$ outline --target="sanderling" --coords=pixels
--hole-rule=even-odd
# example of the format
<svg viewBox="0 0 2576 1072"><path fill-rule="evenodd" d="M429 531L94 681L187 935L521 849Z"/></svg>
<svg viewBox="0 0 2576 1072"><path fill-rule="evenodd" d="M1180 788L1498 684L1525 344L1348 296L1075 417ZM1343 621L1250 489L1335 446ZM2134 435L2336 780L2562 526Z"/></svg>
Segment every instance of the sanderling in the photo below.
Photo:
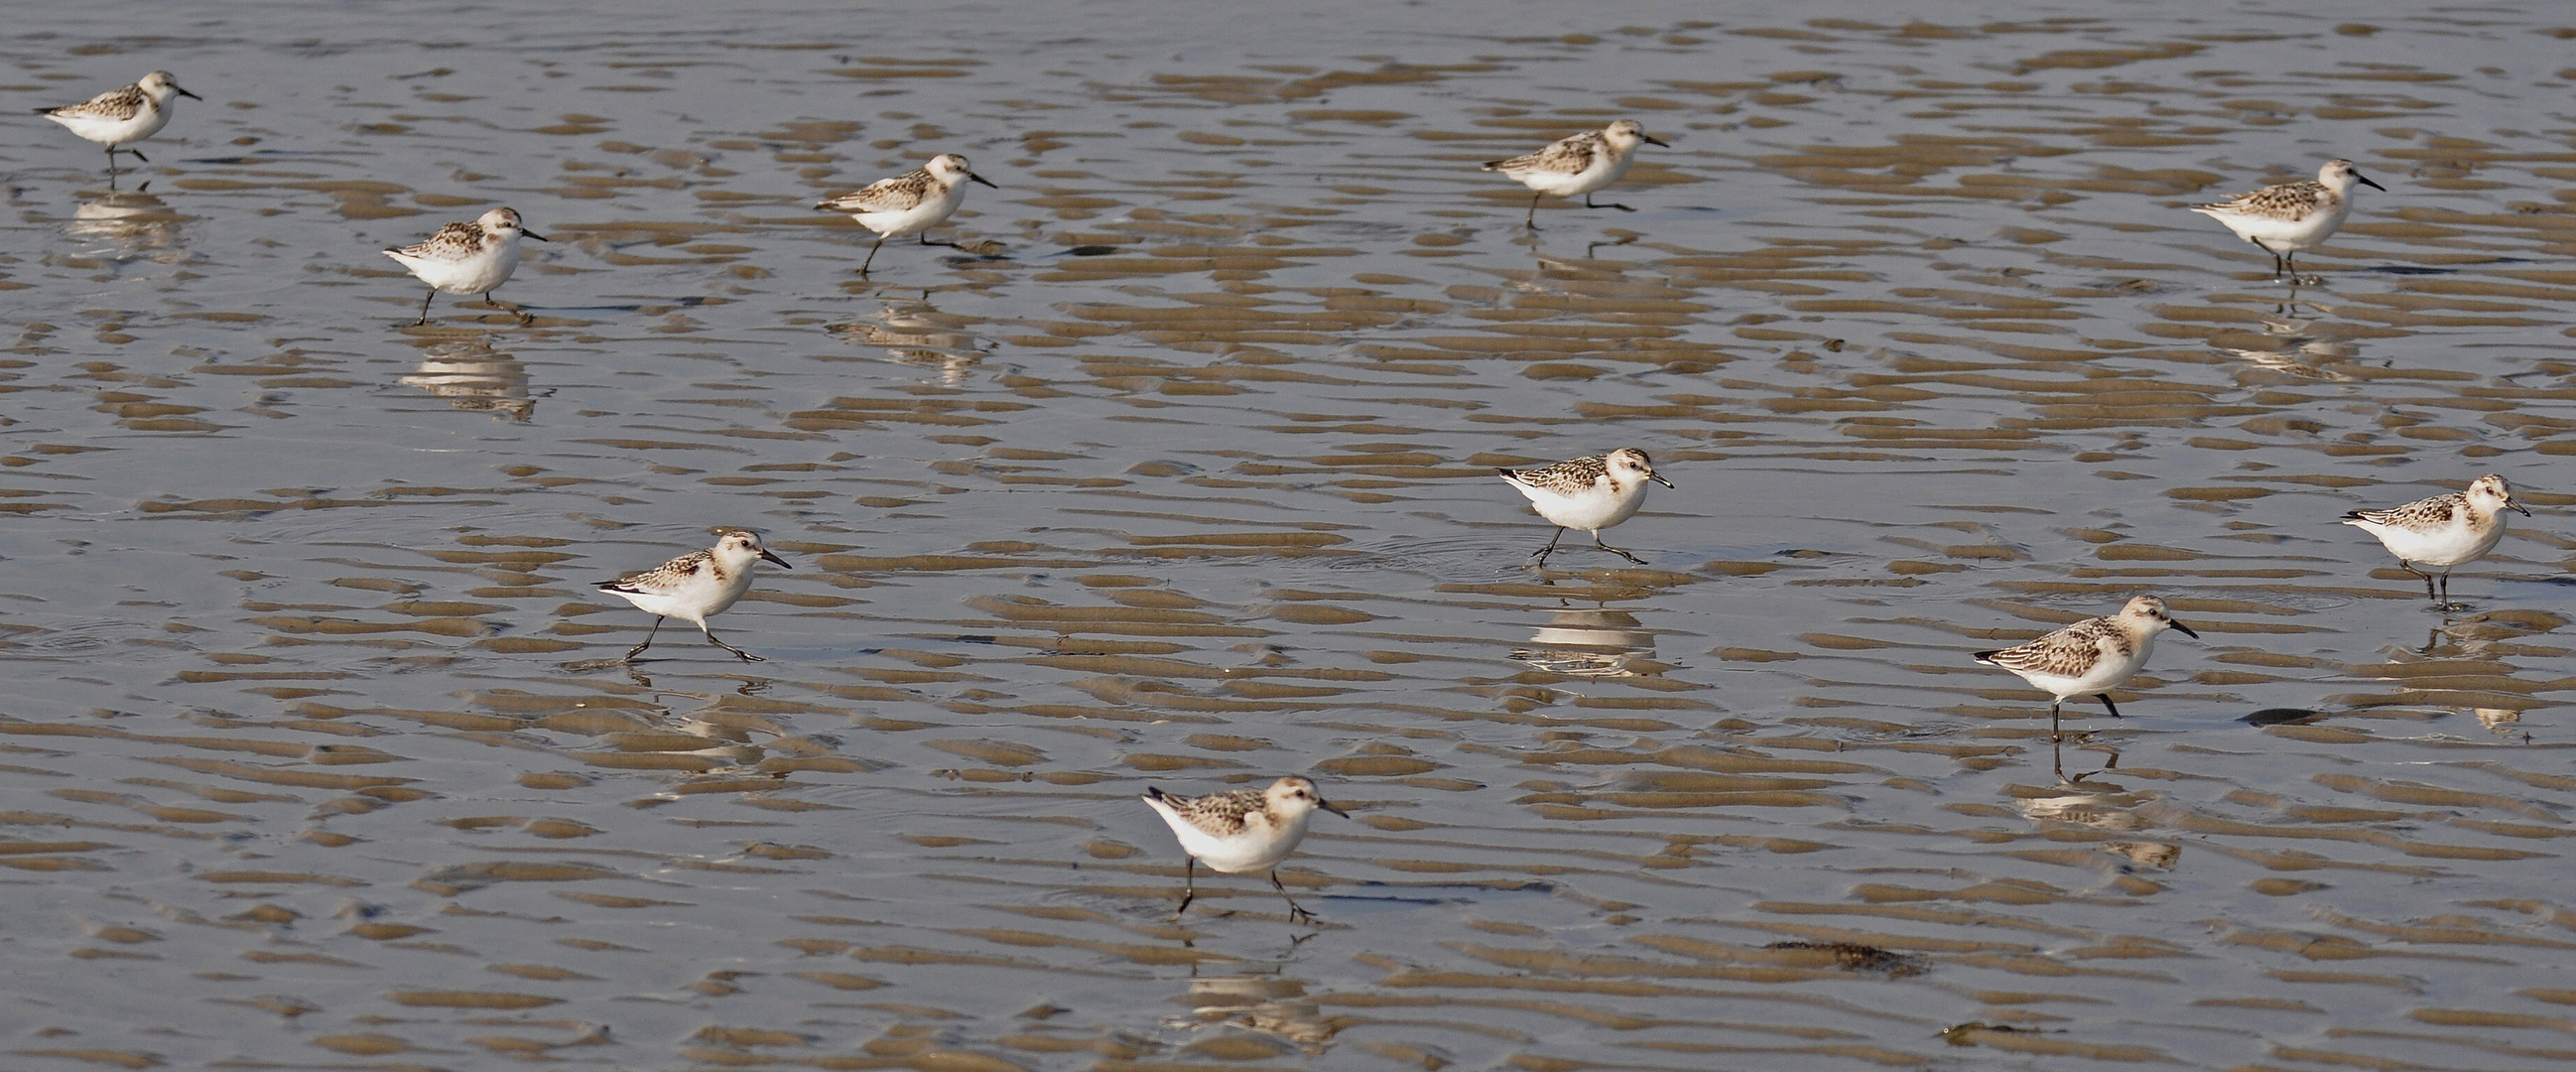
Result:
<svg viewBox="0 0 2576 1072"><path fill-rule="evenodd" d="M999 189L972 171L965 157L955 154L942 154L929 160L922 169L878 181L856 191L818 203L815 208L851 213L853 219L879 236L859 274L866 276L876 252L887 238L919 234L923 245L954 245L950 243L931 243L925 231L947 220L963 202L963 182L971 181Z"/></svg>
<svg viewBox="0 0 2576 1072"><path fill-rule="evenodd" d="M2287 271L2296 283L2294 253L2318 246L2339 229L2351 209L2350 191L2356 182L2385 191L2384 187L2357 172L2350 161L2338 159L2321 166L2317 179L2272 185L2216 202L2194 206L2190 210L2215 218L2234 233L2275 256L2277 277Z"/></svg>
<svg viewBox="0 0 2576 1072"><path fill-rule="evenodd" d="M522 236L540 241L551 241L522 227L519 214L507 207L490 210L473 222L448 223L427 240L407 247L392 247L383 251L430 287L415 325L427 323L427 313L437 291L462 295L482 292L488 305L508 308L525 324L531 319L523 309L495 301L490 293L511 277L520 260Z"/></svg>
<svg viewBox="0 0 2576 1072"><path fill-rule="evenodd" d="M1323 800L1314 782L1301 776L1286 776L1262 791L1238 790L1213 793L1193 798L1177 797L1150 786L1142 799L1165 819L1187 855L1185 893L1174 919L1180 918L1194 898L1194 863L1206 862L1215 870L1228 875L1268 870L1272 883L1289 905L1292 921L1312 922L1315 918L1294 901L1278 878L1274 867L1291 853L1302 840L1313 812L1320 808L1348 818L1347 812Z"/></svg>
<svg viewBox="0 0 2576 1072"><path fill-rule="evenodd" d="M174 76L164 71L151 71L135 84L101 94L83 102L60 107L36 109L34 113L48 117L83 138L106 146L111 181L116 173L115 155L120 148L145 139L164 129L172 115L172 95L203 99L177 85ZM138 150L125 149L141 162L150 162Z"/></svg>
<svg viewBox="0 0 2576 1072"><path fill-rule="evenodd" d="M792 570L789 564L765 548L757 535L745 530L726 530L712 548L690 552L654 568L596 584L599 589L622 597L639 609L657 616L649 635L623 657L630 662L648 648L665 616L677 616L697 624L710 642L748 661L765 661L714 637L706 619L727 609L743 596L751 583L753 562L759 558Z"/></svg>
<svg viewBox="0 0 2576 1072"><path fill-rule="evenodd" d="M1639 122L1620 119L1601 130L1573 135L1527 155L1484 163L1482 169L1501 172L1535 191L1525 224L1535 230L1534 211L1542 196L1584 197L1588 208L1609 207L1631 212L1635 209L1621 204L1594 205L1589 195L1617 180L1627 172L1640 142L1669 147L1667 143L1647 135Z"/></svg>
<svg viewBox="0 0 2576 1072"><path fill-rule="evenodd" d="M2120 716L2107 691L2143 668L2156 635L2170 627L2198 640L2197 632L2169 617L2163 601L2151 595L2131 598L2117 615L2085 619L2029 642L2009 648L1973 653L1974 660L2005 669L2053 696L2051 708L2052 742L2059 740L2059 715L2064 700L2088 694L2096 695L2115 719Z"/></svg>
<svg viewBox="0 0 2576 1072"><path fill-rule="evenodd" d="M1645 451L1624 447L1600 456L1581 457L1534 469L1497 469L1500 476L1527 497L1538 514L1558 527L1549 544L1532 555L1542 567L1567 528L1586 530L1595 536L1596 547L1619 555L1636 564L1645 564L1637 555L1602 543L1599 531L1620 524L1635 514L1642 505L1647 480L1671 488L1675 487L1655 472Z"/></svg>
<svg viewBox="0 0 2576 1072"><path fill-rule="evenodd" d="M2498 544L2505 532L2504 508L2530 516L2529 510L2515 501L2504 477L2490 473L2476 478L2465 491L2430 497L2390 509L2349 511L2342 522L2372 533L2406 570L2426 580L2428 596L2448 609L2447 582L2451 568L2482 558ZM2413 562L2443 568L2437 597L2434 577L2414 568Z"/></svg>

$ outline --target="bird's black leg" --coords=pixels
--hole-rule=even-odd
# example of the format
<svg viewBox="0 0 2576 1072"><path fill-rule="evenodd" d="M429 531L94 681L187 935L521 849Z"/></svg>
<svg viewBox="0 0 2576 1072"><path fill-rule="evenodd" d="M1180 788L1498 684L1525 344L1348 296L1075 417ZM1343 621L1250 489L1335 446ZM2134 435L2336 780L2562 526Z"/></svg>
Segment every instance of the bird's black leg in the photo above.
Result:
<svg viewBox="0 0 2576 1072"><path fill-rule="evenodd" d="M1549 544L1541 549L1532 556L1536 561L1536 565L1543 567L1548 556L1555 550L1565 528L1560 526L1556 530Z"/></svg>
<svg viewBox="0 0 2576 1072"><path fill-rule="evenodd" d="M2051 723L2052 727L2051 740L2053 744L2060 740L2060 712L2062 705L2062 699L2053 699L2051 709Z"/></svg>
<svg viewBox="0 0 2576 1072"><path fill-rule="evenodd" d="M923 231L920 236L920 244L926 246L934 246L952 248L963 248L953 241L934 241L928 238L927 232Z"/></svg>
<svg viewBox="0 0 2576 1072"><path fill-rule="evenodd" d="M734 654L744 661L751 662L766 661L763 657L752 654L724 642L714 637L711 630L702 624L702 631L709 642Z"/></svg>
<svg viewBox="0 0 2576 1072"><path fill-rule="evenodd" d="M2062 746L2052 736L2053 764L2053 773L2062 782L2068 781L2063 769L2062 754Z"/></svg>
<svg viewBox="0 0 2576 1072"><path fill-rule="evenodd" d="M1628 551L1610 546L1602 541L1597 530L1593 532L1596 542L1596 548L1618 554L1633 564L1644 565L1646 561Z"/></svg>
<svg viewBox="0 0 2576 1072"><path fill-rule="evenodd" d="M499 302L491 291L486 291L484 297L487 307L505 309L513 314L523 326L532 322L533 318L522 309L514 304Z"/></svg>
<svg viewBox="0 0 2576 1072"><path fill-rule="evenodd" d="M1527 228L1534 231L1539 229L1535 226L1534 217L1535 209L1543 195L1534 193L1525 222Z"/></svg>
<svg viewBox="0 0 2576 1072"><path fill-rule="evenodd" d="M870 253L864 262L860 273L863 278L867 276L875 254L883 246L884 238L880 237L872 247Z"/></svg>
<svg viewBox="0 0 2576 1072"><path fill-rule="evenodd" d="M413 326L425 325L427 321L427 313L437 292L437 288L433 287L425 294L420 313Z"/></svg>
<svg viewBox="0 0 2576 1072"><path fill-rule="evenodd" d="M1292 922L1301 922L1312 925L1316 922L1316 917L1295 902L1278 877L1274 867L1270 876L1275 889L1279 891L1288 905Z"/></svg>
<svg viewBox="0 0 2576 1072"><path fill-rule="evenodd" d="M140 162L149 163L148 159L139 151L128 146L125 151L136 158Z"/></svg>
<svg viewBox="0 0 2576 1072"><path fill-rule="evenodd" d="M2439 599L2436 595L2435 580L2433 576L2413 567L2410 562L2401 560L2401 568L2408 572L2416 575L2424 581L2427 587L2427 599Z"/></svg>
<svg viewBox="0 0 2576 1072"><path fill-rule="evenodd" d="M1182 918L1195 896L1194 881L1195 857L1185 857L1185 882L1184 895L1172 918L1176 921Z"/></svg>
<svg viewBox="0 0 2576 1072"><path fill-rule="evenodd" d="M657 616L645 639L627 652L622 661L631 662L648 648L658 631L659 626L664 620L662 616Z"/></svg>
<svg viewBox="0 0 2576 1072"><path fill-rule="evenodd" d="M2106 692L2096 696L2101 701L2112 717L2117 718L2122 717Z"/></svg>
<svg viewBox="0 0 2576 1072"><path fill-rule="evenodd" d="M1586 208L1611 208L1627 212L1637 211L1632 207L1617 203L1601 204L1593 203L1592 194L1586 194Z"/></svg>

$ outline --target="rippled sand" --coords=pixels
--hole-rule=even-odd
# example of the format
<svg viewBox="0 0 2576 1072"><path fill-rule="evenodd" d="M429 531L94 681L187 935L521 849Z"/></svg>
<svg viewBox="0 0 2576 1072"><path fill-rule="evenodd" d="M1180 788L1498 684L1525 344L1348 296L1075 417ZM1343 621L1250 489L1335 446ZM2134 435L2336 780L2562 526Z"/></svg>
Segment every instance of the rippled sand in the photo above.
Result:
<svg viewBox="0 0 2576 1072"><path fill-rule="evenodd" d="M29 7L5 41L11 106L65 103L167 66L199 94L113 194L93 148L22 112L9 139L0 425L0 653L16 696L0 713L0 947L11 1067L477 1068L543 1060L634 1068L1193 1069L1964 1068L2521 1069L2576 1059L2568 740L2567 455L2576 454L2576 229L2563 10L2251 6L2190 19L2127 5L2008 24L1954 3L1899 21L1543 6L1331 9L1257 25L1224 10L942 8L907 21L759 3L724 15L223 5L133 37L134 4ZM1325 816L1282 877L1329 925L1304 941L1257 878L1209 880L1178 925L1179 853L1137 792L1257 783L1306 772L1357 820ZM2207 640L2168 636L2111 719L2071 704L2067 787L2050 776L2045 697L1965 656L2112 608L2154 591ZM680 628L632 670L610 664L650 621L588 584L704 544L715 524L756 525L786 558L718 626L768 663L737 664ZM2340 512L2446 491L2492 469L2540 513L2451 585L2475 609L2446 617ZM1676 484L1615 534L1649 569L1571 545L1544 575L1523 564L1549 533L1491 468L1639 445ZM2297 175L2336 155L2380 181L2292 296L2256 250L2180 206ZM549 237L504 291L536 324L452 299L408 329L420 290L378 251L499 203ZM860 281L865 234L811 201L955 150L1004 189L974 189L941 250L891 242ZM1523 232L1524 191L1474 166L1622 116L1667 139L1609 194L1636 214L1545 205Z"/></svg>

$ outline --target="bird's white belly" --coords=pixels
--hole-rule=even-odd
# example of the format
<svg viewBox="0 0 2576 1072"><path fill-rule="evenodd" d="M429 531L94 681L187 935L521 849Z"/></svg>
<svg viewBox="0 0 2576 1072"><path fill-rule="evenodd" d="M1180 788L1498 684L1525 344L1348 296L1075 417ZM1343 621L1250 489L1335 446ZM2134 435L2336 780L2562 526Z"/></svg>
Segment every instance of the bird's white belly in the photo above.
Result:
<svg viewBox="0 0 2576 1072"><path fill-rule="evenodd" d="M943 222L952 215L962 202L962 186L952 188L944 194L927 199L911 209L854 214L855 221L882 237L902 237L918 234Z"/></svg>
<svg viewBox="0 0 2576 1072"><path fill-rule="evenodd" d="M1287 857L1302 838L1303 822L1285 831L1275 831L1267 827L1246 827L1244 834L1230 839L1215 838L1186 823L1172 824L1184 851L1209 867L1223 873L1241 873L1268 870Z"/></svg>
<svg viewBox="0 0 2576 1072"><path fill-rule="evenodd" d="M425 283L439 290L458 295L480 294L496 289L513 274L520 258L520 251L516 243L505 243L474 256L455 260L403 259L406 266Z"/></svg>
<svg viewBox="0 0 2576 1072"><path fill-rule="evenodd" d="M83 139L110 146L120 146L148 138L166 126L170 116L170 109L163 107L147 107L137 112L135 116L123 120L88 117L71 117L49 116Z"/></svg>
<svg viewBox="0 0 2576 1072"><path fill-rule="evenodd" d="M1634 515L1641 508L1644 495L1642 483L1630 489L1624 495L1612 490L1604 480L1596 483L1579 496L1565 497L1553 495L1531 499L1534 509L1547 520L1562 527L1588 531L1595 531L1617 525Z"/></svg>
<svg viewBox="0 0 2576 1072"><path fill-rule="evenodd" d="M2293 220L2254 216L2223 216L2218 218L2237 235L2276 251L2292 251L2305 250L2320 245L2338 229L2348 215L2349 205L2347 200L2334 212L2319 213Z"/></svg>
<svg viewBox="0 0 2576 1072"><path fill-rule="evenodd" d="M2500 542L2504 526L2496 523L2481 533L2460 525L2426 533L2398 528L2370 528L2388 551L2401 560L2438 567L2450 567L2478 559L2490 551Z"/></svg>
<svg viewBox="0 0 2576 1072"><path fill-rule="evenodd" d="M750 580L747 569L737 583L725 584L701 577L697 582L666 592L634 592L610 590L646 613L680 618L705 627L705 619L721 613L737 602L748 589Z"/></svg>
<svg viewBox="0 0 2576 1072"><path fill-rule="evenodd" d="M1524 173L1520 178L1525 185L1537 192L1560 197L1579 197L1604 188L1625 174L1633 158L1610 157L1598 160L1584 171L1571 173L1538 171Z"/></svg>

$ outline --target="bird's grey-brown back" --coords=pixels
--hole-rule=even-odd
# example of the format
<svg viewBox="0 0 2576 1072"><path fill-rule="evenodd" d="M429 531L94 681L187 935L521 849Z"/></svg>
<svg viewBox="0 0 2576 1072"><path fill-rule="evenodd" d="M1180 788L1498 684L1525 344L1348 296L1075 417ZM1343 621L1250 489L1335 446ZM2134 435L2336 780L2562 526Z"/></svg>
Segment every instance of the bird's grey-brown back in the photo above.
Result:
<svg viewBox="0 0 2576 1072"><path fill-rule="evenodd" d="M940 189L938 181L926 169L917 169L900 175L876 181L856 191L819 203L817 207L853 212L876 211L900 211L918 207Z"/></svg>
<svg viewBox="0 0 2576 1072"><path fill-rule="evenodd" d="M154 102L139 85L129 85L121 88L102 93L85 101L59 107L35 109L36 114L67 118L86 118L112 120L125 120L133 118Z"/></svg>
<svg viewBox="0 0 2576 1072"><path fill-rule="evenodd" d="M725 571L711 549L699 549L680 555L654 567L622 575L611 581L600 582L599 587L606 589L626 588L655 589L671 587L684 580L704 573L719 581L727 579Z"/></svg>
<svg viewBox="0 0 2576 1072"><path fill-rule="evenodd" d="M1485 170L1514 174L1522 172L1555 172L1574 174L1588 170L1596 160L1610 151L1601 133L1594 130L1573 135L1521 156L1487 162L1481 167Z"/></svg>
<svg viewBox="0 0 2576 1072"><path fill-rule="evenodd" d="M1568 459L1545 466L1522 469L1505 469L1500 472L1511 481L1541 490L1561 494L1572 494L1591 488L1608 473L1608 460L1606 454Z"/></svg>
<svg viewBox="0 0 2576 1072"><path fill-rule="evenodd" d="M1254 790L1236 790L1215 792L1195 797L1183 797L1149 788L1147 800L1158 805L1169 814L1214 837L1231 837L1243 833L1249 825L1249 817L1259 815L1265 823L1272 818L1265 810L1264 792Z"/></svg>
<svg viewBox="0 0 2576 1072"><path fill-rule="evenodd" d="M2115 615L2082 620L2023 644L1977 655L1978 660L2011 670L2036 672L2063 677L2081 677L2105 655L2104 642L2111 644L2110 653L2118 658L2134 654L2137 644Z"/></svg>

